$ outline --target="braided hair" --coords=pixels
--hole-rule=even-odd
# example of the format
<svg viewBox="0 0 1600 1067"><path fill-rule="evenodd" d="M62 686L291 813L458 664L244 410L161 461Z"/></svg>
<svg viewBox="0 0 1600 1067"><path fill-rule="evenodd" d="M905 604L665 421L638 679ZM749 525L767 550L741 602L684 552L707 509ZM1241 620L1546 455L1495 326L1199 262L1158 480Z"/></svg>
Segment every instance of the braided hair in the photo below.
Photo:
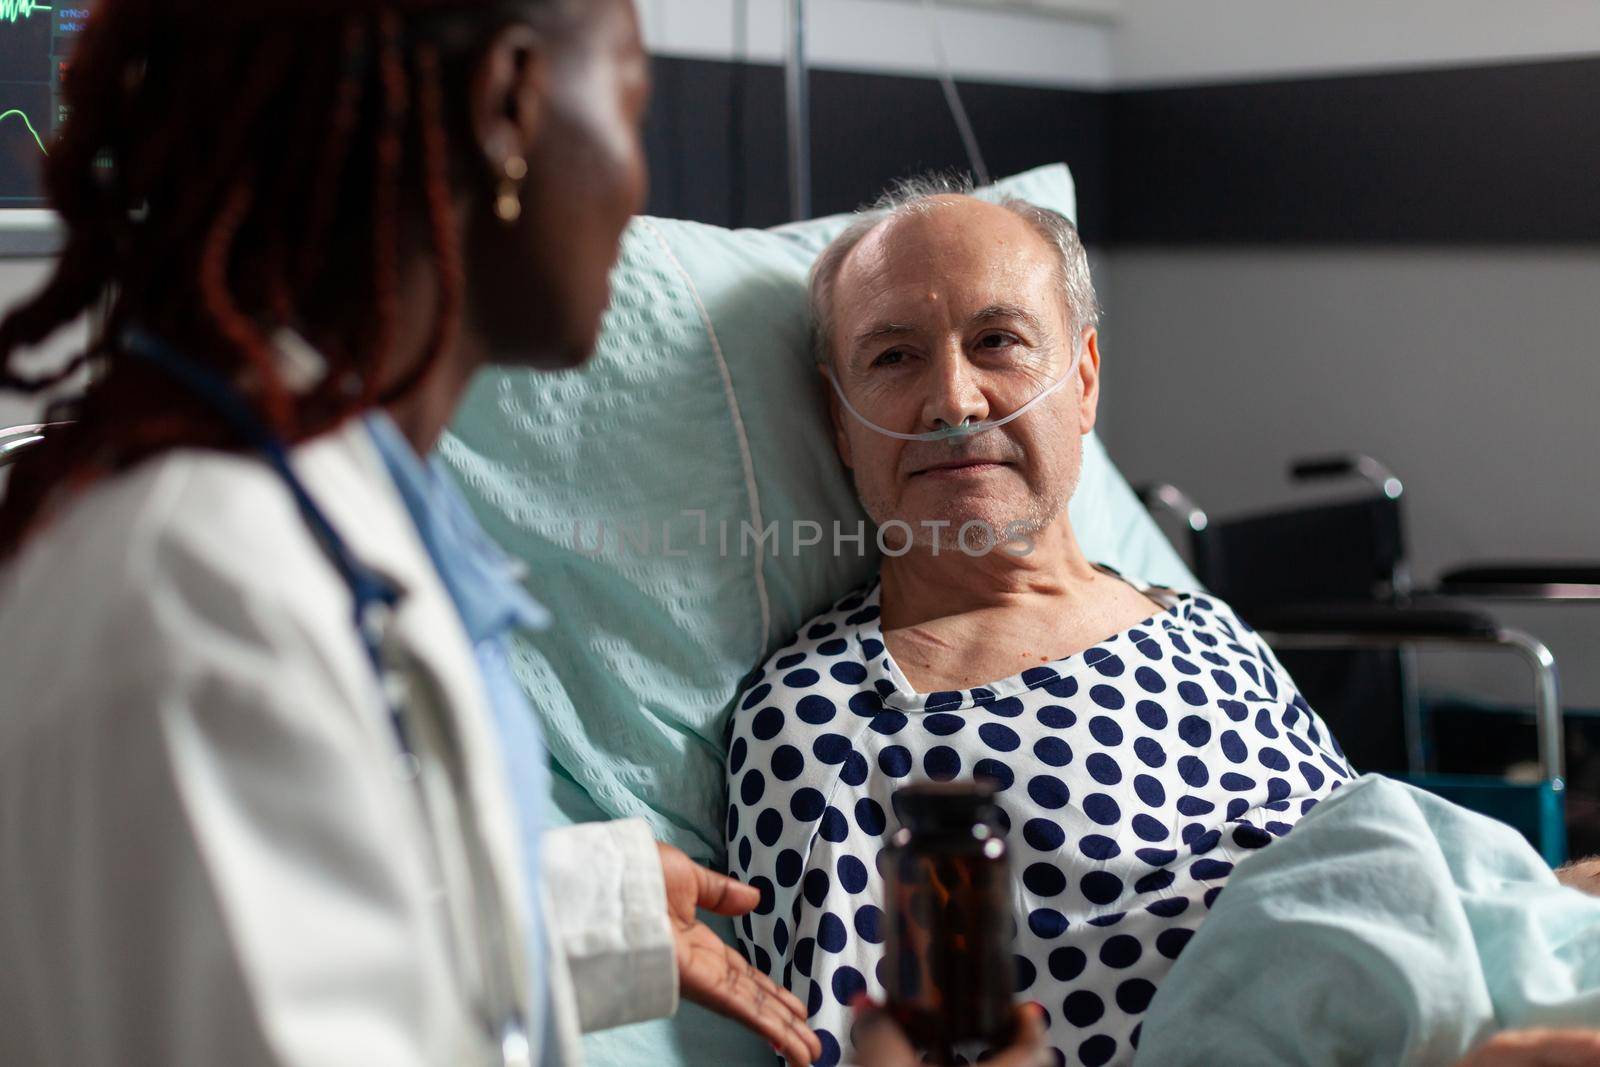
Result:
<svg viewBox="0 0 1600 1067"><path fill-rule="evenodd" d="M168 449L242 447L220 418L154 368L122 351L117 338L131 324L153 332L235 385L265 425L286 442L303 440L415 387L456 339L462 318L464 267L451 210L454 182L487 177L451 173L468 155L450 132L470 129L464 89L467 66L494 29L510 20L554 18L577 7L571 0L234 0L205 6L196 0L101 0L79 40L63 84L69 115L45 165L45 187L67 231L64 248L45 288L0 320L0 388L34 395L56 387L87 366L92 384L71 403L73 422L16 465L0 510L0 560L13 553L59 492L81 486ZM411 367L394 366L403 257L426 251L439 286L436 313L424 357ZM19 367L18 355L100 305L109 297L103 331L61 369L31 377ZM313 342L328 365L319 382L301 391L286 383L271 333L290 326Z"/></svg>

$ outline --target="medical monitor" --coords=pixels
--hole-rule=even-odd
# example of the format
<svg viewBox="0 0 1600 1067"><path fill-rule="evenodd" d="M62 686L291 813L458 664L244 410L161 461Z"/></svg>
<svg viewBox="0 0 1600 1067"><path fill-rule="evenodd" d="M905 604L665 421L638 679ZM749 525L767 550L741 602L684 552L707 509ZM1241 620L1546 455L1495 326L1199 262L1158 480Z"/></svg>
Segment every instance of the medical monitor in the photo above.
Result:
<svg viewBox="0 0 1600 1067"><path fill-rule="evenodd" d="M0 255L34 255L54 251L60 235L44 194L41 167L53 138L66 117L61 78L78 36L89 16L91 4L51 0L0 0Z"/></svg>

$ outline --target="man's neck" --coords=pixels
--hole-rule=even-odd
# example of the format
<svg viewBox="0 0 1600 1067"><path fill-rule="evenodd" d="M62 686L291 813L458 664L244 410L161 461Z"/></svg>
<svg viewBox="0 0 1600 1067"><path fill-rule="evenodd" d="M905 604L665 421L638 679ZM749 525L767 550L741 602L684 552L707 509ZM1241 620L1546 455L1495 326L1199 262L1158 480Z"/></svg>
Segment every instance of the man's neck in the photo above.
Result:
<svg viewBox="0 0 1600 1067"><path fill-rule="evenodd" d="M1023 556L1000 545L982 556L970 556L954 545L940 545L938 551L920 545L900 556L886 556L883 563L880 605L884 630L921 625L938 619L998 608L1012 609L1076 596L1086 591L1097 574L1078 544L1065 513L1030 539L1031 549Z"/></svg>

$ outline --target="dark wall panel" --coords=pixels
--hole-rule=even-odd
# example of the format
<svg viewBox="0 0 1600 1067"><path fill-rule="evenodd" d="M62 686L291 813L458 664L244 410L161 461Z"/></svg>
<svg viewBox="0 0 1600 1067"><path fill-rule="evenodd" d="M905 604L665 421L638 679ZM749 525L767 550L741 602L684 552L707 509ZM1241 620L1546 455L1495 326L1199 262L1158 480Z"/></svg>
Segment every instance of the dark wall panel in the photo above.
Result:
<svg viewBox="0 0 1600 1067"><path fill-rule="evenodd" d="M777 67L659 58L655 61L656 93L647 130L653 182L650 212L725 225L769 226L789 220L788 169L782 72ZM937 170L968 170L967 159L939 84L931 79L826 71L812 72L814 213L823 214L851 210L875 199L893 180ZM1102 236L1107 215L1105 97L1093 93L985 84L963 84L961 90L991 171L999 176L1062 160L1071 162L1079 189L1081 225L1090 241Z"/></svg>
<svg viewBox="0 0 1600 1067"><path fill-rule="evenodd" d="M1577 244L1600 239L1600 58L1429 71L1100 93L964 82L961 90L992 172L1000 176L1058 160L1070 163L1078 182L1080 225L1088 242L1103 245L1290 244ZM789 217L782 72L771 66L658 58L656 99L647 134L654 178L651 212L728 225L771 226ZM846 211L871 200L895 179L940 169L967 170L966 156L936 80L819 70L812 74L814 212Z"/></svg>
<svg viewBox="0 0 1600 1067"><path fill-rule="evenodd" d="M1600 240L1600 59L1248 84L1116 92L1110 100L1113 241L1120 244L1298 243L1573 243Z"/></svg>

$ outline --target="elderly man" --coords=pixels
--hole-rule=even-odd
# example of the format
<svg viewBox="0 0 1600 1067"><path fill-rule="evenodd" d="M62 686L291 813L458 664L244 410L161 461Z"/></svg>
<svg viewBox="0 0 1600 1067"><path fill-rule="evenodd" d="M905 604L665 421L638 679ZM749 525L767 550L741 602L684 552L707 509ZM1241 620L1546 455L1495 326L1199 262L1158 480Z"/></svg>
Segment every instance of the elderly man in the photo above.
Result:
<svg viewBox="0 0 1600 1067"><path fill-rule="evenodd" d="M811 281L820 367L829 382L837 449L888 549L879 580L808 624L756 674L737 704L729 760L731 862L766 898L742 930L752 960L807 1002L829 1065L848 1055L848 1005L862 993L880 995L884 900L877 856L895 822L889 795L912 780L988 780L996 786L1020 882L1015 889L1017 993L1045 1006L1049 1042L1062 1062L1095 1065L1130 1062L1150 998L1241 858L1280 836L1351 773L1336 743L1264 644L1219 601L1143 586L1085 558L1066 512L1081 469L1081 439L1095 424L1100 368L1096 303L1081 242L1067 219L1030 205L911 190L864 216L822 255Z"/></svg>

